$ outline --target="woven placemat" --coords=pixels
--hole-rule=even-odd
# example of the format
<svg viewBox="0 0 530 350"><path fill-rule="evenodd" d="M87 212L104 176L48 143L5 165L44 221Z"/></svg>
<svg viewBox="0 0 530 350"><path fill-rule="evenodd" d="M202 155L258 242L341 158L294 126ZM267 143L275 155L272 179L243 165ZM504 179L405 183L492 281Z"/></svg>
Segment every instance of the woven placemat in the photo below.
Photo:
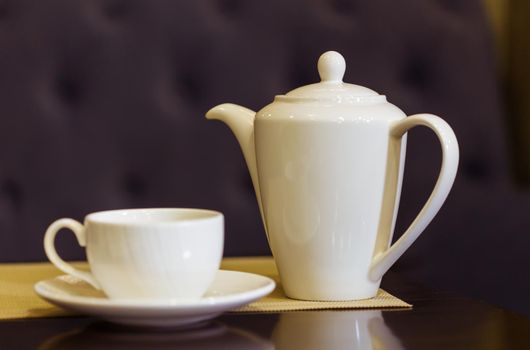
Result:
<svg viewBox="0 0 530 350"><path fill-rule="evenodd" d="M68 316L73 314L57 307L45 301L36 295L33 289L34 284L39 281L55 277L64 274L49 263L22 263L18 264L0 264L0 320L27 318L52 317ZM73 263L73 265L79 268L86 268L86 263Z"/></svg>
<svg viewBox="0 0 530 350"><path fill-rule="evenodd" d="M35 282L64 274L49 263L23 263L21 264L0 264L0 320L11 319L49 317L72 316L73 314L50 304L37 296L33 290ZM376 308L396 308L411 307L411 305L380 289L375 298L357 301L329 302L300 301L287 298L284 293L279 282L278 272L271 257L253 257L251 258L227 258L223 260L222 269L241 271L265 275L277 281L277 288L269 295L255 302L231 312L272 312L302 310ZM86 268L86 263L73 263L77 268Z"/></svg>
<svg viewBox="0 0 530 350"><path fill-rule="evenodd" d="M374 298L354 301L343 301L325 302L296 300L286 297L280 282L279 275L276 267L272 258L268 257L253 257L249 258L225 258L220 268L228 270L234 270L260 274L271 278L275 281L277 285L274 291L268 295L255 302L231 312L271 312L290 311L313 310L348 309L391 308L408 308L413 306L379 288L378 294Z"/></svg>

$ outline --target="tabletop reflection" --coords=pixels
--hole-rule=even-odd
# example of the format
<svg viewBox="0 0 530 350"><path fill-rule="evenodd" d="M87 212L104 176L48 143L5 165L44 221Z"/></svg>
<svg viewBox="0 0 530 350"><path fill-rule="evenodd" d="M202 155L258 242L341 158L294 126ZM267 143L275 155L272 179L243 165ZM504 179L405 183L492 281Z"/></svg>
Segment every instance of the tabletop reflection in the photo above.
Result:
<svg viewBox="0 0 530 350"><path fill-rule="evenodd" d="M199 328L179 331L158 331L129 328L121 328L105 323L94 323L83 329L75 330L56 335L44 341L38 350L95 349L127 349L131 350L140 349L232 349L270 350L275 348L271 342L258 336L251 332L215 322L203 326Z"/></svg>
<svg viewBox="0 0 530 350"><path fill-rule="evenodd" d="M402 345L386 325L380 311L374 310L361 311L331 311L282 313L274 329L272 337L277 350L287 349L293 350L300 349L308 350L319 349L336 350L340 349L371 350L385 350L389 349L396 350L403 349Z"/></svg>

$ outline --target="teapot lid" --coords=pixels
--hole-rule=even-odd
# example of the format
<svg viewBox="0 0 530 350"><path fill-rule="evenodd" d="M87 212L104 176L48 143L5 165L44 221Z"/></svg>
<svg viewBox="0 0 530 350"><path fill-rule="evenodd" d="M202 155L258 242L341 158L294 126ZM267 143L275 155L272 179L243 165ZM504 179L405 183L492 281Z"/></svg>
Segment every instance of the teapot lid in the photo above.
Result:
<svg viewBox="0 0 530 350"><path fill-rule="evenodd" d="M321 55L318 61L318 71L322 82L299 87L293 90L284 95L276 96L282 100L289 100L302 101L306 100L313 101L330 101L338 103L345 102L360 102L364 100L377 100L381 99L386 100L385 97L370 89L362 86L342 82L346 67L345 59L341 54L335 51L328 51Z"/></svg>

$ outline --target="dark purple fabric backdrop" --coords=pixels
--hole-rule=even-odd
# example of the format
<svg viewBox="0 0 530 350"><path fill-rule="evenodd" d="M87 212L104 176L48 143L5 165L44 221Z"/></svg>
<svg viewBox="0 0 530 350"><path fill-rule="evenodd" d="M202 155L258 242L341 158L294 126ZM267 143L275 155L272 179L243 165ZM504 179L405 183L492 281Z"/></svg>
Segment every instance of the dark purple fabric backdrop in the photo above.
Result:
<svg viewBox="0 0 530 350"><path fill-rule="evenodd" d="M461 167L454 189L441 213L394 268L425 282L460 291L530 313L529 253L530 194L516 193L508 173L505 132L499 98L489 29L479 0L456 1L392 0L194 1L89 1L53 0L47 1L5 1L0 6L0 260L5 261L45 260L41 241L47 225L60 216L81 219L90 211L130 207L202 207L220 210L226 214L226 255L269 254L247 170L237 143L226 126L202 118L208 108L222 102L235 102L256 110L270 102L275 95L318 80L315 64L321 52L332 49L342 52L347 61L346 81L375 89L409 114L428 112L440 115L452 125L461 144ZM400 235L419 210L433 187L441 155L435 137L421 128L410 133L403 194L396 236ZM59 248L67 259L83 257L71 234L60 236Z"/></svg>

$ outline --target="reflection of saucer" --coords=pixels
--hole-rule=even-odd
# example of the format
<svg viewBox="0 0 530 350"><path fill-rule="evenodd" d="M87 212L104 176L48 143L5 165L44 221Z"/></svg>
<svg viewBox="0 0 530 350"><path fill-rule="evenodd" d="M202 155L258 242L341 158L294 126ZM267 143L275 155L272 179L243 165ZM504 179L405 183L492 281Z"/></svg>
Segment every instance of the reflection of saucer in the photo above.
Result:
<svg viewBox="0 0 530 350"><path fill-rule="evenodd" d="M275 287L274 281L266 277L249 273L220 270L217 275L215 280L203 298L195 301L155 301L151 302L128 300L115 300L109 299L86 283L76 278L66 275L38 282L35 286L36 293L49 302L69 310L98 317L114 323L137 326L166 327L182 327L215 317L225 311L239 307L254 301L270 293Z"/></svg>
<svg viewBox="0 0 530 350"><path fill-rule="evenodd" d="M95 323L82 330L76 330L54 336L48 339L40 345L39 350L87 349L126 349L130 350L139 349L212 349L231 349L238 348L262 350L268 350L273 349L272 343L252 333L236 328L228 327L219 323L211 323L195 329L182 331L160 332L144 331L136 329L118 328L107 326L108 324L99 324Z"/></svg>

